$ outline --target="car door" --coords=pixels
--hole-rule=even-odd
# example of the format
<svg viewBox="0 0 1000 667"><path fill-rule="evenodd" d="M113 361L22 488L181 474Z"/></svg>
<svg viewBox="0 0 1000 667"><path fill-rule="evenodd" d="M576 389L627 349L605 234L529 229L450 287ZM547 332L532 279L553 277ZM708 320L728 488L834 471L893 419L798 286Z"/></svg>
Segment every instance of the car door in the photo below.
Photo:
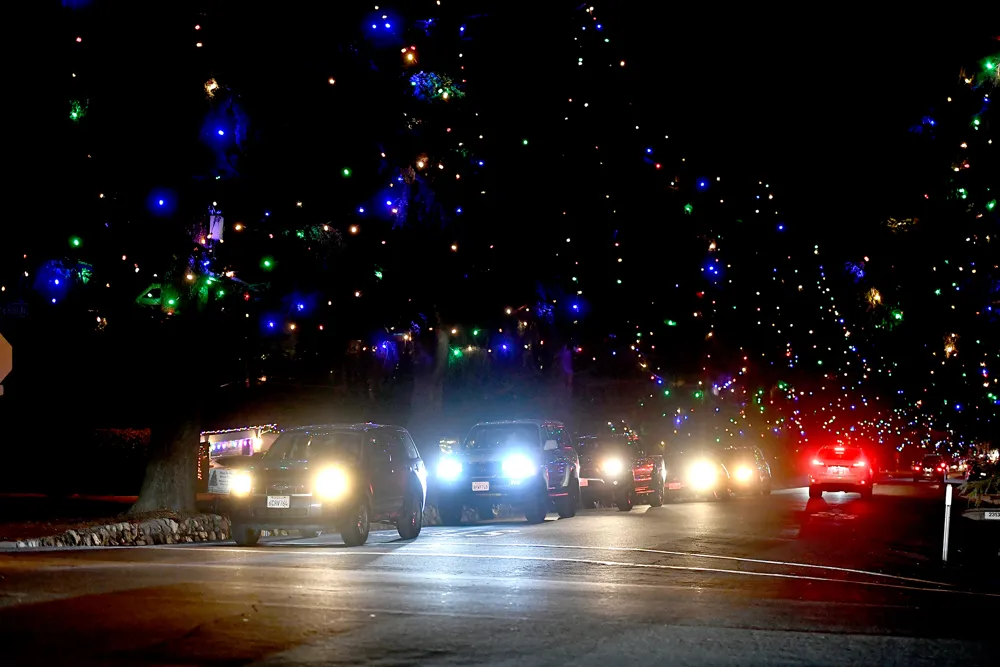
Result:
<svg viewBox="0 0 1000 667"><path fill-rule="evenodd" d="M408 458L404 455L402 441L397 432L387 429L379 429L374 432L370 450L371 473L373 493L373 511L377 514L386 514L394 512L401 507L407 471Z"/></svg>

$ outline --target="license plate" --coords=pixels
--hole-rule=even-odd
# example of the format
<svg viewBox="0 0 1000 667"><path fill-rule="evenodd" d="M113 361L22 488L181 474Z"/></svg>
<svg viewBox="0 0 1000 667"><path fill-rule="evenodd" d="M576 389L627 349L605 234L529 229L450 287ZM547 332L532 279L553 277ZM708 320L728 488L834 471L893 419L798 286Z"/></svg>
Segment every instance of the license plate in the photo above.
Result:
<svg viewBox="0 0 1000 667"><path fill-rule="evenodd" d="M267 496L267 508L290 508L290 496Z"/></svg>
<svg viewBox="0 0 1000 667"><path fill-rule="evenodd" d="M681 488L682 484L680 483L674 482L672 483L668 483L668 489L671 490L677 490Z"/></svg>
<svg viewBox="0 0 1000 667"><path fill-rule="evenodd" d="M985 511L984 516L984 520L1000 520L1000 511Z"/></svg>
<svg viewBox="0 0 1000 667"><path fill-rule="evenodd" d="M846 467L835 466L830 468L830 473L836 475L844 475L848 472L848 468Z"/></svg>
<svg viewBox="0 0 1000 667"><path fill-rule="evenodd" d="M589 480L585 478L580 478L579 483L580 487L587 487L589 483Z"/></svg>
<svg viewBox="0 0 1000 667"><path fill-rule="evenodd" d="M472 491L489 491L490 487L490 483L487 481L482 481L480 482L472 482Z"/></svg>

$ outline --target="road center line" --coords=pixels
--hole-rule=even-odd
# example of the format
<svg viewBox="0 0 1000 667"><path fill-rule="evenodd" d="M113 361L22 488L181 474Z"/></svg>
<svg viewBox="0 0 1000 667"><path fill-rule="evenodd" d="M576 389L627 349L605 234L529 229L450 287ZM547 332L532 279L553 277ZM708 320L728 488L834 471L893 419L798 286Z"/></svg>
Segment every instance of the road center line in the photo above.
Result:
<svg viewBox="0 0 1000 667"><path fill-rule="evenodd" d="M454 558L482 560L508 560L538 562L568 563L642 569L698 572L774 578L841 584L846 584L922 592L945 593L1000 598L1000 594L966 591L951 589L920 587L886 583L836 579L816 576L772 573L693 566L636 563L617 561L575 558L478 554L419 551L361 551L352 550L306 551L294 550L282 551L282 555L289 554L309 556L396 556ZM198 551L213 551L233 553L264 553L259 549L249 549L205 548Z"/></svg>

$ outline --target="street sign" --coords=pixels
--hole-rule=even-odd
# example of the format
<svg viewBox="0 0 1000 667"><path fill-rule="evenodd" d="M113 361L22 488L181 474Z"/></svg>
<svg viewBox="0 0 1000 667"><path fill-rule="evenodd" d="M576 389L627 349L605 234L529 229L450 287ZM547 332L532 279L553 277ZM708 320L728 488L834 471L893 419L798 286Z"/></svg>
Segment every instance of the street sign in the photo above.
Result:
<svg viewBox="0 0 1000 667"><path fill-rule="evenodd" d="M13 362L12 351L12 347L8 341L0 334L0 383L9 374L12 369ZM3 395L3 386L0 384L0 395Z"/></svg>

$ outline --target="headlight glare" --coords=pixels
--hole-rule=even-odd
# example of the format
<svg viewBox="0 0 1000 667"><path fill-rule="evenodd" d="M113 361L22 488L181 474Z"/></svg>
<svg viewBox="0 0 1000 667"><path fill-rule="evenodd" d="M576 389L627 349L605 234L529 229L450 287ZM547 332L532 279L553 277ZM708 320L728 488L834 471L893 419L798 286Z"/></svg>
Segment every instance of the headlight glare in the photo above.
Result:
<svg viewBox="0 0 1000 667"><path fill-rule="evenodd" d="M342 496L346 493L348 486L348 477L346 473L342 468L336 467L331 467L323 470L317 475L314 490L315 494L325 499L335 499Z"/></svg>
<svg viewBox="0 0 1000 667"><path fill-rule="evenodd" d="M750 480L753 476L753 472L751 468L747 466L742 466L736 469L736 476L737 480L745 482Z"/></svg>
<svg viewBox="0 0 1000 667"><path fill-rule="evenodd" d="M462 463L454 458L444 458L439 463L437 469L437 475L440 479L447 480L453 480L459 477L462 471Z"/></svg>
<svg viewBox="0 0 1000 667"><path fill-rule="evenodd" d="M251 492L252 486L252 475L247 471L241 470L233 472L230 482L230 493L234 495L247 495Z"/></svg>
<svg viewBox="0 0 1000 667"><path fill-rule="evenodd" d="M504 475L513 479L521 479L529 477L535 474L537 470L537 466L526 456L519 454L515 454L505 459L502 464L502 470Z"/></svg>
<svg viewBox="0 0 1000 667"><path fill-rule="evenodd" d="M701 491L707 490L711 488L715 485L717 474L716 468L710 463L706 461L701 461L693 464L689 471L689 481L692 487Z"/></svg>
<svg viewBox="0 0 1000 667"><path fill-rule="evenodd" d="M602 463L602 470L606 473L613 476L620 474L624 468L623 463L620 459L608 459Z"/></svg>

